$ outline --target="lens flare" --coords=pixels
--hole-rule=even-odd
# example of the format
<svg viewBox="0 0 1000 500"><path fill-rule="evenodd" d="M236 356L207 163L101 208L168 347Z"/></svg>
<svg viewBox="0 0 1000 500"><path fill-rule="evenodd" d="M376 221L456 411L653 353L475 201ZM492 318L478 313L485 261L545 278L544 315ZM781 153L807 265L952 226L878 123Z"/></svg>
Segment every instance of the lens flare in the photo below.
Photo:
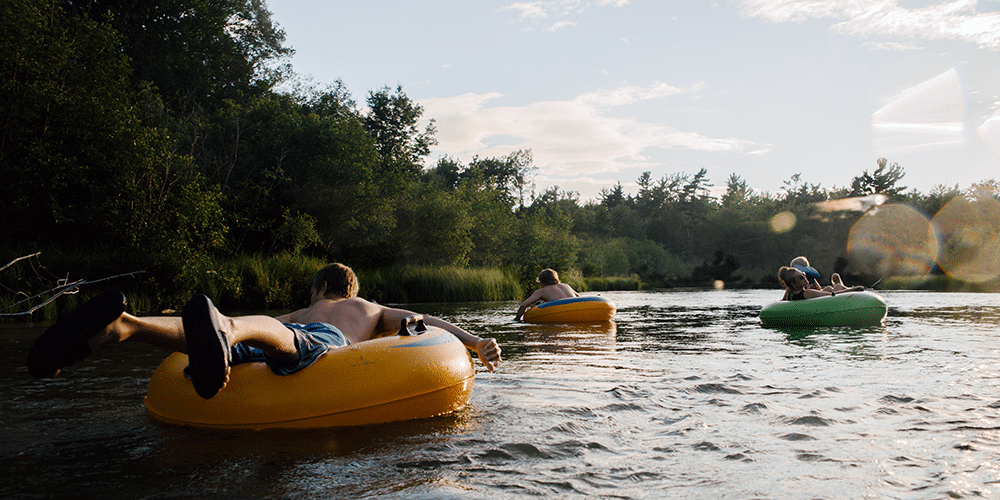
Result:
<svg viewBox="0 0 1000 500"><path fill-rule="evenodd" d="M993 198L985 197L970 201L962 195L948 202L933 219L933 223L940 236L941 246L941 255L938 263L941 269L951 276L964 281L980 283L1000 276L1000 202Z"/></svg>
<svg viewBox="0 0 1000 500"><path fill-rule="evenodd" d="M997 155L1000 155L1000 110L998 110L979 127L977 131L980 136L990 147Z"/></svg>
<svg viewBox="0 0 1000 500"><path fill-rule="evenodd" d="M964 142L964 127L965 99L957 69L951 69L929 80L903 91L882 108L872 114L872 130L875 149L881 156L937 150L962 146Z"/></svg>
<svg viewBox="0 0 1000 500"><path fill-rule="evenodd" d="M854 272L879 277L891 276L927 278L933 268L938 254L938 243L935 232L929 220L913 208L903 205L884 205L876 212L862 217L851 229L848 241L848 255Z"/></svg>
<svg viewBox="0 0 1000 500"><path fill-rule="evenodd" d="M773 216L769 221L771 230L775 233L778 234L784 233L789 231L795 227L797 220L795 215L791 212L785 211L786 212L781 212Z"/></svg>

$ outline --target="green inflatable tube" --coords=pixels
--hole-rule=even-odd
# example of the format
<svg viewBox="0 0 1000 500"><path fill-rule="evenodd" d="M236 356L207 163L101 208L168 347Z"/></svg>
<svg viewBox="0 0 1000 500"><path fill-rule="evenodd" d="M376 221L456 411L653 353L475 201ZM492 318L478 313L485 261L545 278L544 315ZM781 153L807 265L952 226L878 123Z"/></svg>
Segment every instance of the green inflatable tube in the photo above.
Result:
<svg viewBox="0 0 1000 500"><path fill-rule="evenodd" d="M887 305L882 297L872 292L847 292L834 296L795 301L779 301L766 305L760 312L761 323L765 326L875 326L883 324L887 314Z"/></svg>

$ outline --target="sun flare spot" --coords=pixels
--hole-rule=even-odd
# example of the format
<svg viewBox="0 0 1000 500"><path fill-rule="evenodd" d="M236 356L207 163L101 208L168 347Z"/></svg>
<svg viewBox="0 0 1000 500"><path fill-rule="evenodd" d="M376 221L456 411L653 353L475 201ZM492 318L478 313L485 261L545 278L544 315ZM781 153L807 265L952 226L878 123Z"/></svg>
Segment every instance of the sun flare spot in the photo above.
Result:
<svg viewBox="0 0 1000 500"><path fill-rule="evenodd" d="M929 220L915 209L905 205L884 205L876 212L862 217L851 229L848 240L848 255L854 272L874 277L892 276L925 279L932 271L938 255L938 242L936 234Z"/></svg>
<svg viewBox="0 0 1000 500"><path fill-rule="evenodd" d="M941 248L941 255L938 263L941 269L952 277L969 282L981 283L1000 276L1000 202L993 198L986 197L970 201L960 195L949 202L934 216L933 223L940 236Z"/></svg>
<svg viewBox="0 0 1000 500"><path fill-rule="evenodd" d="M795 215L790 212L786 211L777 214L772 217L769 222L772 231L777 234L781 234L789 231L795 227L797 220Z"/></svg>

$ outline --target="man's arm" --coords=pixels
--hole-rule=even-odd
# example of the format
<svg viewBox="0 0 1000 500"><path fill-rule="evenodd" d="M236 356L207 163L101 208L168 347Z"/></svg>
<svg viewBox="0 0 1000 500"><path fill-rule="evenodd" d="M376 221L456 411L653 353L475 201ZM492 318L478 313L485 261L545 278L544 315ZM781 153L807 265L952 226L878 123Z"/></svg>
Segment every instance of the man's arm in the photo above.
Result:
<svg viewBox="0 0 1000 500"><path fill-rule="evenodd" d="M275 319L283 323L300 323L303 321L298 321L295 319L298 314L306 309L301 309L279 316L275 317Z"/></svg>
<svg viewBox="0 0 1000 500"><path fill-rule="evenodd" d="M532 305L537 302L543 299L543 293L541 288L536 291L524 301L521 303L515 316L515 321L520 321L524 312Z"/></svg>
<svg viewBox="0 0 1000 500"><path fill-rule="evenodd" d="M451 323L430 315L423 315L425 324L443 329L455 335L463 344L467 348L477 353L480 360L489 371L494 371L501 363L501 349L494 339L483 339ZM381 317L381 326L387 330L393 328L398 329L401 322L410 316L418 313L402 309L383 307Z"/></svg>

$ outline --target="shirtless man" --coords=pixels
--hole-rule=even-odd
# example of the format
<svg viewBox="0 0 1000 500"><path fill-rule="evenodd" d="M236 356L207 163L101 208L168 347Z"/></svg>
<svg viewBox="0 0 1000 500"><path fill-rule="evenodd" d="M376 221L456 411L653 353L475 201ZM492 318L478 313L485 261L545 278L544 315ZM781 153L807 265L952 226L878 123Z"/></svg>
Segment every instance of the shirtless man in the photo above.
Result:
<svg viewBox="0 0 1000 500"><path fill-rule="evenodd" d="M225 387L232 364L263 360L278 375L294 373L309 366L330 349L378 337L398 330L402 320L415 313L407 310L385 307L357 297L358 281L352 270L341 264L330 264L316 273L310 283L311 304L307 307L276 318L266 316L246 316L228 317L220 313L205 295L197 295L185 306L180 317L136 317L125 312L125 296L117 291L105 292L83 305L75 312L51 327L37 339L29 354L28 370L35 377L55 376L62 368L82 359L103 345L127 341L137 341L189 354L188 373L198 394L208 400ZM493 371L501 363L500 348L494 339L483 339L441 319L424 315L425 324L441 328L453 334L469 349L475 351L488 370Z"/></svg>
<svg viewBox="0 0 1000 500"><path fill-rule="evenodd" d="M536 279L542 286L524 301L520 305L514 319L516 321L521 321L523 314L528 308L537 303L567 298L577 297L580 295L573 288L566 284L560 282L557 272L548 268L541 271Z"/></svg>

